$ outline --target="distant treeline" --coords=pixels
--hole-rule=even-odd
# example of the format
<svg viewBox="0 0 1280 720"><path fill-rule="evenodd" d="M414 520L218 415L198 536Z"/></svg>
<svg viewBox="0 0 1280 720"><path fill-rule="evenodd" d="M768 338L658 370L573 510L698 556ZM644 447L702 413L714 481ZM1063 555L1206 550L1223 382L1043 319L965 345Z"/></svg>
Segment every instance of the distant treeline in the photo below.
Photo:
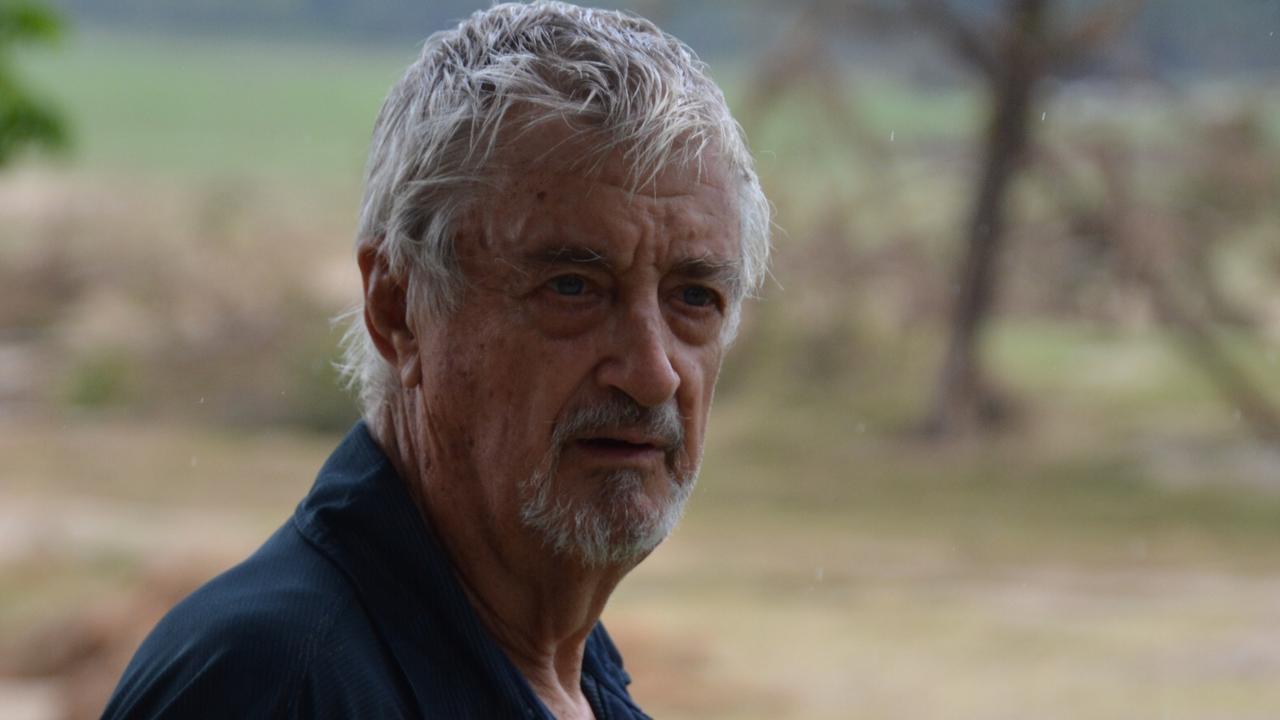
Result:
<svg viewBox="0 0 1280 720"><path fill-rule="evenodd" d="M418 40L491 3L484 0L162 0L53 0L75 23L145 32L162 32L270 35L298 38L324 38L356 41ZM1121 67L1159 74L1210 73L1245 71L1273 72L1280 69L1280 0L1149 0L1112 63L1083 69L1091 74ZM760 42L776 36L778 30L790 24L787 14L824 5L837 9L846 3L817 0L796 0L786 3L751 0L728 2L721 0L584 0L589 4L628 8L660 22L705 54L758 52ZM986 14L1003 0L949 0L952 7L965 14ZM1065 8L1077 8L1112 0L1064 0ZM904 0L856 0L886 6L901 5Z"/></svg>

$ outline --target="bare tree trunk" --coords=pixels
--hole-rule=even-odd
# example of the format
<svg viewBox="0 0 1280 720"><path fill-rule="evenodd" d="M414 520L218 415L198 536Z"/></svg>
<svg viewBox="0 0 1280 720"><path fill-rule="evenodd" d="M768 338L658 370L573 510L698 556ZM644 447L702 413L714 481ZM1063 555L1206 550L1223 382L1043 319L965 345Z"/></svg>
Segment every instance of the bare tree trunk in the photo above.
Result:
<svg viewBox="0 0 1280 720"><path fill-rule="evenodd" d="M990 78L992 113L983 150L983 164L968 223L966 248L956 284L957 292L950 321L947 348L925 432L936 437L959 434L968 429L986 427L1002 418L1001 405L983 374L978 353L980 337L998 290L998 263L1004 239L1006 197L1028 145L1028 125L1035 87L1044 71L1044 38L1047 0L1010 0L1009 11L1011 18L997 66Z"/></svg>
<svg viewBox="0 0 1280 720"><path fill-rule="evenodd" d="M1117 250L1116 260L1126 272L1140 280L1146 287L1157 309L1160 320L1174 335L1187 358L1205 374L1224 401L1230 404L1259 441L1280 447L1280 409L1268 399L1266 394L1232 358L1214 332L1212 320L1181 295L1170 278L1173 274L1172 260L1159 261L1169 255L1155 250L1155 246L1177 244L1167 231L1167 225L1142 221L1135 208L1127 164L1116 152L1098 152L1096 158L1107 188L1107 226ZM1204 257L1190 257L1190 263L1204 262Z"/></svg>

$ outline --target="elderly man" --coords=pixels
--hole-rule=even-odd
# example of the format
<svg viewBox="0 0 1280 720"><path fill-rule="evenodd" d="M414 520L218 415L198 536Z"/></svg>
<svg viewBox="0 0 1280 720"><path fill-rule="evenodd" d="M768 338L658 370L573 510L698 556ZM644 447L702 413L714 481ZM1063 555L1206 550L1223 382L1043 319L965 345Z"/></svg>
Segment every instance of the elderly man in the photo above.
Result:
<svg viewBox="0 0 1280 720"><path fill-rule="evenodd" d="M345 340L347 372L359 390L364 416L331 457L295 514L255 555L194 593L163 620L137 653L106 710L106 717L639 718L619 654L598 620L614 587L671 532L694 485L715 381L744 298L760 282L767 260L769 213L741 136L720 93L689 49L644 20L623 14L540 2L495 6L432 38L383 105L374 133L357 244L365 296Z"/></svg>

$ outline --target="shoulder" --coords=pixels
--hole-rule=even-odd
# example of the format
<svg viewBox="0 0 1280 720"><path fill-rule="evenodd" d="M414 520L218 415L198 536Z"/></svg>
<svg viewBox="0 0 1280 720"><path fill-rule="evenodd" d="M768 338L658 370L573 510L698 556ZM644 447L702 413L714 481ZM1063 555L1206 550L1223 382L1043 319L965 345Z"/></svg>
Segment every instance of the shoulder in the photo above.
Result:
<svg viewBox="0 0 1280 720"><path fill-rule="evenodd" d="M347 687L340 678L317 678L317 674L332 674L333 645L339 644L352 662L378 662L383 650L343 575L303 540L290 523L285 525L252 557L201 587L169 612L137 651L107 707L103 718L182 718L315 716L316 704L338 705Z"/></svg>

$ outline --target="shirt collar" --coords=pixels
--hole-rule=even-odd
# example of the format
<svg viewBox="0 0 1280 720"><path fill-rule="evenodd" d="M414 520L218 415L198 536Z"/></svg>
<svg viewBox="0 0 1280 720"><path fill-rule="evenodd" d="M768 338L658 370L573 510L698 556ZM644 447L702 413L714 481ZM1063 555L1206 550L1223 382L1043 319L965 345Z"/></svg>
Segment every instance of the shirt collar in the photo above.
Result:
<svg viewBox="0 0 1280 720"><path fill-rule="evenodd" d="M550 717L525 680L481 624L456 577L447 556L383 451L362 420L351 430L320 471L312 489L296 510L293 522L304 537L346 574L377 630L399 664L425 716L435 716L442 710L433 698L458 697L457 713L467 716L507 716Z"/></svg>

